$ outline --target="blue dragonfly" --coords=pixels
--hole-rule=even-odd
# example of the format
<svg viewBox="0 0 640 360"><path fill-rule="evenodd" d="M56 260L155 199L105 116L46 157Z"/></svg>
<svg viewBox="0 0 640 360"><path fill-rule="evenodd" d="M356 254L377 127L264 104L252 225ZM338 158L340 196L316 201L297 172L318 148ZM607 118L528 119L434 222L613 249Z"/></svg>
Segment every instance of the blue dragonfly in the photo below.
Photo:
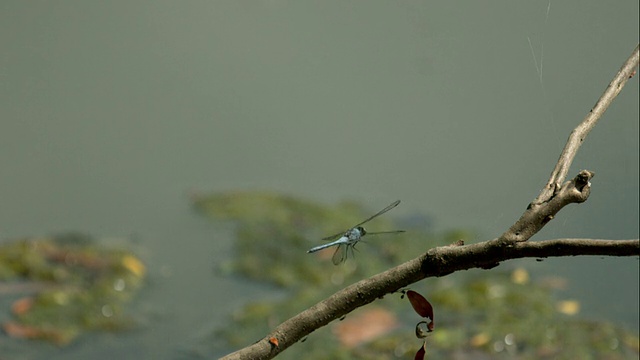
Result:
<svg viewBox="0 0 640 360"><path fill-rule="evenodd" d="M397 200L370 217L347 230L322 239L328 241L332 241L332 242L314 247L307 251L307 253L312 253L333 246L338 246L332 257L332 261L334 265L338 265L346 260L350 250L353 256L353 250L362 237L366 235L391 234L403 233L405 230L399 230L379 232L367 232L362 225L379 216L389 211L399 205L400 200Z"/></svg>

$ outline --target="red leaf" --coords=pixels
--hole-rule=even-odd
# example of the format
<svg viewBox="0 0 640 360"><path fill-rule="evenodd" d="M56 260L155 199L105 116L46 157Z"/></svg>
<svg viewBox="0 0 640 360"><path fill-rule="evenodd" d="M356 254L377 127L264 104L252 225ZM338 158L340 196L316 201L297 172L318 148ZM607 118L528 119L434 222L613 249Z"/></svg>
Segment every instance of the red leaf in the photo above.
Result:
<svg viewBox="0 0 640 360"><path fill-rule="evenodd" d="M433 316L433 309L431 304L421 295L415 291L409 290L407 292L407 296L412 306L416 312L421 316L430 319L432 324L434 319Z"/></svg>
<svg viewBox="0 0 640 360"><path fill-rule="evenodd" d="M420 349L419 349L414 358L414 360L424 360L426 352L426 341Z"/></svg>

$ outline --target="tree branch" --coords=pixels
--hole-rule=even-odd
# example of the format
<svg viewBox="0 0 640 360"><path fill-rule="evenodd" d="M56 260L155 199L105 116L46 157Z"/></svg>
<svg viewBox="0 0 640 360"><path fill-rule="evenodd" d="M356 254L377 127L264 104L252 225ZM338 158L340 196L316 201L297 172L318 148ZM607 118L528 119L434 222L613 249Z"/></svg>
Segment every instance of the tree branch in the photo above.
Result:
<svg viewBox="0 0 640 360"><path fill-rule="evenodd" d="M585 255L618 256L640 256L640 240L559 239L533 242L526 242L541 229L565 206L571 203L580 203L587 200L591 191L590 181L595 173L584 169L571 180L562 184L577 152L585 138L632 75L640 60L639 45L634 51L611 82L603 94L583 121L572 131L548 182L534 201L530 204L517 222L497 239L464 246L462 242L452 245L430 249L423 255L398 266L349 286L284 322L262 339L251 345L226 356L222 359L270 359L317 329L345 315L358 308L428 277L444 276L456 271L474 268L491 269L503 261L520 258L538 258Z"/></svg>
<svg viewBox="0 0 640 360"><path fill-rule="evenodd" d="M537 205L549 201L560 187L567 175L570 167L577 152L589 133L625 85L628 80L635 74L635 70L638 66L640 56L639 45L638 45L610 83L603 94L583 120L571 133L556 165L552 172L549 180L533 203Z"/></svg>
<svg viewBox="0 0 640 360"><path fill-rule="evenodd" d="M457 244L430 249L426 254L369 278L360 281L341 290L324 300L282 323L264 338L252 345L224 357L225 360L240 359L270 359L317 329L345 315L358 308L428 277L438 277L447 275L456 271L474 268L491 268L506 260L529 257L538 258L586 255L631 256L640 256L640 240L555 239L535 242L520 242L510 246L502 246L500 242L490 241L465 246ZM274 346L268 341L272 338L278 339L278 347Z"/></svg>
<svg viewBox="0 0 640 360"><path fill-rule="evenodd" d="M635 72L640 60L640 45L637 45L599 99L583 120L571 133L554 169L549 180L536 199L531 203L517 222L501 235L500 240L509 243L527 241L551 220L552 220L557 212L570 203L580 203L586 201L590 193L590 180L595 174L587 170L583 170L571 181L562 184L577 152L591 130L596 124L609 106Z"/></svg>

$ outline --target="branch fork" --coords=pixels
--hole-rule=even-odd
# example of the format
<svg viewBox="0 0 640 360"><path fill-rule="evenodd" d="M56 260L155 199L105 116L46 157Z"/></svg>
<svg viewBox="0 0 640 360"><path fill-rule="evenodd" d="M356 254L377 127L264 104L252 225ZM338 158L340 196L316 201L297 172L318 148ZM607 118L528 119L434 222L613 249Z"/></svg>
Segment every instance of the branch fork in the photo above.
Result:
<svg viewBox="0 0 640 360"><path fill-rule="evenodd" d="M582 170L571 180L566 182L554 192L550 199L542 203L531 202L518 221L507 230L499 239L504 245L512 245L517 242L523 242L528 240L545 226L564 207L572 203L581 203L586 201L590 194L591 187L590 180L596 174L588 170Z"/></svg>

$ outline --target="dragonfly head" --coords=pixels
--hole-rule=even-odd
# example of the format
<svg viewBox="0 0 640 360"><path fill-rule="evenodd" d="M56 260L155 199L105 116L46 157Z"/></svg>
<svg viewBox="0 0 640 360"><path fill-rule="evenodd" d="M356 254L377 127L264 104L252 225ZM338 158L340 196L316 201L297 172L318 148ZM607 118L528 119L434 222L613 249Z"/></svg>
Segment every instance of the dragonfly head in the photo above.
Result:
<svg viewBox="0 0 640 360"><path fill-rule="evenodd" d="M364 236L366 233L365 229L361 226L358 226L356 229L360 232L360 236Z"/></svg>

